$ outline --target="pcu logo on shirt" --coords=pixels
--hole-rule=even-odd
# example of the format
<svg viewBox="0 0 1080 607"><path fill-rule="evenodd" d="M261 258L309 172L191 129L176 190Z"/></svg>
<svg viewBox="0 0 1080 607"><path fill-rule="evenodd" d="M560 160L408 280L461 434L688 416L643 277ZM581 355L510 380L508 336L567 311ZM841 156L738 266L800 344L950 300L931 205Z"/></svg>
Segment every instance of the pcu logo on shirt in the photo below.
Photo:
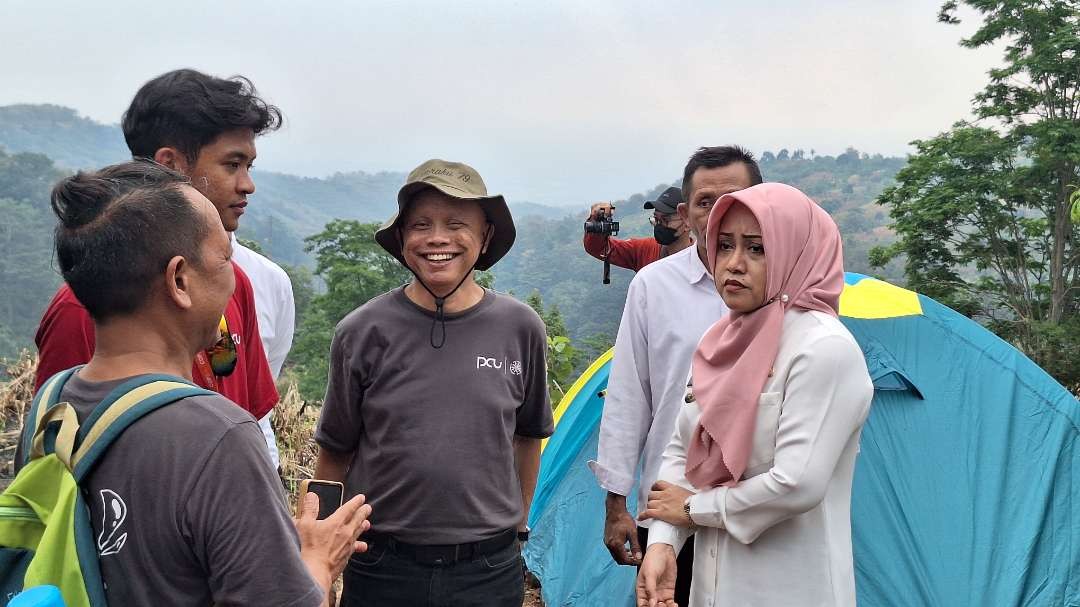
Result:
<svg viewBox="0 0 1080 607"><path fill-rule="evenodd" d="M488 368L502 371L504 374L508 371L514 375L521 375L522 371L522 365L521 361L513 361L511 362L504 358L500 359L478 355L476 359L476 369Z"/></svg>
<svg viewBox="0 0 1080 607"><path fill-rule="evenodd" d="M505 363L505 359L499 360L494 358L481 356L477 356L476 364L478 369L485 368L491 368L499 370L503 369Z"/></svg>

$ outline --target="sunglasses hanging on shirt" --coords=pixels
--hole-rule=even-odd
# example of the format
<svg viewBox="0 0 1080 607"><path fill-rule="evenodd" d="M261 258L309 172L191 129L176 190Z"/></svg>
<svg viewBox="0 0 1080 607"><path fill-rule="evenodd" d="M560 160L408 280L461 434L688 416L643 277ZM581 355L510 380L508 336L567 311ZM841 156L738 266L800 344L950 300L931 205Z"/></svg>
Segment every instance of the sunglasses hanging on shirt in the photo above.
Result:
<svg viewBox="0 0 1080 607"><path fill-rule="evenodd" d="M218 339L213 346L200 353L196 356L196 364L205 382L217 389L216 378L230 375L235 369L237 361L237 348L227 324L226 318L223 314L219 323L219 334Z"/></svg>

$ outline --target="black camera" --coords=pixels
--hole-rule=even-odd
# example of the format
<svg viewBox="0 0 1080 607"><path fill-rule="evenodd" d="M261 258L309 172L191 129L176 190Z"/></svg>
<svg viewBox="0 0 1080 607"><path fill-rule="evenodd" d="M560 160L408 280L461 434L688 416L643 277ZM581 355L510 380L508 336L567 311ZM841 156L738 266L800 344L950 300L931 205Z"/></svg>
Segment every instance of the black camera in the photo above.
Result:
<svg viewBox="0 0 1080 607"><path fill-rule="evenodd" d="M585 233L601 234L607 236L618 234L620 227L619 222L612 219L612 214L599 210L595 216L595 220L591 221L588 220L584 222L584 229Z"/></svg>

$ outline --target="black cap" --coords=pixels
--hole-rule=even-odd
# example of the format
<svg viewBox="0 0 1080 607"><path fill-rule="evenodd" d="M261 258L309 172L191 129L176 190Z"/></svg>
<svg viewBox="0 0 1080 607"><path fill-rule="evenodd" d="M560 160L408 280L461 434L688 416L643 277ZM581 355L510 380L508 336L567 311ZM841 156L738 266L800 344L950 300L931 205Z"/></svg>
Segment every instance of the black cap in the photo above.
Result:
<svg viewBox="0 0 1080 607"><path fill-rule="evenodd" d="M663 214L675 214L677 211L677 205L683 202L682 192L680 188L674 187L669 187L653 201L647 201L644 205L644 209L654 209Z"/></svg>

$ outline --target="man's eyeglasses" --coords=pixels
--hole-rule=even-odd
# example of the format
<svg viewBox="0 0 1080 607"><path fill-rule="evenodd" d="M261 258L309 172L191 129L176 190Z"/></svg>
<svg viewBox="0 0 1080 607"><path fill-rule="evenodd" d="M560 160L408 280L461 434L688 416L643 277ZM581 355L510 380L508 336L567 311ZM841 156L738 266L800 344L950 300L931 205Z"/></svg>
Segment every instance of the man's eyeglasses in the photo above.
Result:
<svg viewBox="0 0 1080 607"><path fill-rule="evenodd" d="M224 314L219 321L219 337L216 343L205 351L214 375L221 377L230 375L235 369L237 361L237 349L230 332Z"/></svg>
<svg viewBox="0 0 1080 607"><path fill-rule="evenodd" d="M666 226L670 227L670 223L675 220L682 219L678 217L673 215L661 215L655 214L649 217L649 223L654 227L658 225Z"/></svg>

